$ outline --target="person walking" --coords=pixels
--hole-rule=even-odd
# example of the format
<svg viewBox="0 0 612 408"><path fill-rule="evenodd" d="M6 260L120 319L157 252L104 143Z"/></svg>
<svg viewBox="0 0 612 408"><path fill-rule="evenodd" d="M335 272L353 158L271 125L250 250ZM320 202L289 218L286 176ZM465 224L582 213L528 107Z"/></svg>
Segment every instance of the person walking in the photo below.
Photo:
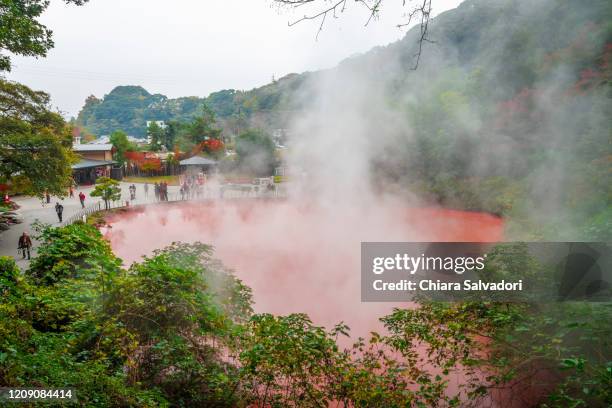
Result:
<svg viewBox="0 0 612 408"><path fill-rule="evenodd" d="M148 182L145 182L144 187L144 191L145 199L149 199L148 198L149 185Z"/></svg>
<svg viewBox="0 0 612 408"><path fill-rule="evenodd" d="M154 184L154 192L156 200L156 201L160 201L160 186L156 181Z"/></svg>
<svg viewBox="0 0 612 408"><path fill-rule="evenodd" d="M69 196L70 198L74 198L74 190L72 186L70 186L69 189Z"/></svg>
<svg viewBox="0 0 612 408"><path fill-rule="evenodd" d="M161 182L160 186L161 198L162 201L168 201L168 196L167 183L165 182Z"/></svg>
<svg viewBox="0 0 612 408"><path fill-rule="evenodd" d="M60 224L62 221L63 211L64 207L58 201L55 206L55 211L56 211Z"/></svg>
<svg viewBox="0 0 612 408"><path fill-rule="evenodd" d="M50 195L48 191L45 191L45 195L46 203L49 204L50 204L50 199L51 201Z"/></svg>
<svg viewBox="0 0 612 408"><path fill-rule="evenodd" d="M28 232L23 232L18 241L18 252L22 252L23 256L23 259L26 259L26 252L27 254L27 259L30 260L31 256L30 251L32 246L32 242L30 236L26 233Z"/></svg>
<svg viewBox="0 0 612 408"><path fill-rule="evenodd" d="M78 196L79 196L79 198L81 205L84 210L85 207L85 198L86 198L85 194L81 191Z"/></svg>

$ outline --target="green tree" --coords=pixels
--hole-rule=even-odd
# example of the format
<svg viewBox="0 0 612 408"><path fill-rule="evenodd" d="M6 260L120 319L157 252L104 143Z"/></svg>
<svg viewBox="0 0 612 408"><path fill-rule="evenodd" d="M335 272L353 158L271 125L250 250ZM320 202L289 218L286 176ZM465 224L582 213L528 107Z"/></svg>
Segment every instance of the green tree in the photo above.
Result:
<svg viewBox="0 0 612 408"><path fill-rule="evenodd" d="M134 145L129 141L125 132L121 130L117 130L110 135L110 141L113 145L115 149L114 159L121 165L124 165L126 161L126 152L130 151L135 149Z"/></svg>
<svg viewBox="0 0 612 408"><path fill-rule="evenodd" d="M59 114L49 110L49 95L43 92L32 90L24 85L0 79L0 180L18 185L22 193L42 196L45 190L52 194L63 196L70 184L72 174L71 165L77 158L71 153L72 133L70 128Z"/></svg>
<svg viewBox="0 0 612 408"><path fill-rule="evenodd" d="M12 257L0 256L0 299L4 300L3 297L5 294L8 298L8 295L15 291L17 285L21 275L20 271Z"/></svg>
<svg viewBox="0 0 612 408"><path fill-rule="evenodd" d="M214 111L206 105L204 105L201 114L188 123L179 123L175 125L171 123L168 130L175 142L175 146L184 151L189 151L201 145L205 142L214 139L221 139L222 129L218 128L216 122L216 117Z"/></svg>
<svg viewBox="0 0 612 408"><path fill-rule="evenodd" d="M49 5L49 0L1 0L0 5L0 71L10 70L11 66L10 56L4 55L4 50L17 55L40 57L46 56L47 51L53 48L52 31L38 21L38 19ZM64 2L79 5L85 4L89 0L64 0Z"/></svg>
<svg viewBox="0 0 612 408"><path fill-rule="evenodd" d="M250 172L258 176L267 176L271 175L276 161L275 156L275 147L274 143L269 135L263 131L258 129L250 129L239 135L236 139L236 151L238 158L238 164L243 171Z"/></svg>
<svg viewBox="0 0 612 408"><path fill-rule="evenodd" d="M199 144L207 140L214 139L219 139L222 131L216 125L216 117L214 111L204 104L201 115L195 118L187 128L187 131L191 142L195 145Z"/></svg>
<svg viewBox="0 0 612 408"><path fill-rule="evenodd" d="M73 278L95 277L104 274L114 275L118 273L122 262L113 254L109 242L104 239L98 229L86 224L76 223L62 228L56 228L46 225L35 225L39 233L37 237L40 245L37 257L33 260L26 274L38 284L51 285L64 279Z"/></svg>
<svg viewBox="0 0 612 408"><path fill-rule="evenodd" d="M152 121L149 126L147 130L147 135L151 138L150 147L149 145L150 150L156 152L161 150L161 146L165 144L165 131L154 121Z"/></svg>
<svg viewBox="0 0 612 408"><path fill-rule="evenodd" d="M175 141L179 133L181 127L181 123L176 121L169 121L164 131L164 144L166 148L170 151L174 150L175 145Z"/></svg>
<svg viewBox="0 0 612 408"><path fill-rule="evenodd" d="M96 197L100 197L104 200L105 204L105 208L108 210L110 208L109 203L112 201L116 201L120 200L121 196L121 191L118 181L107 177L101 177L96 180L96 184L94 189L90 195Z"/></svg>

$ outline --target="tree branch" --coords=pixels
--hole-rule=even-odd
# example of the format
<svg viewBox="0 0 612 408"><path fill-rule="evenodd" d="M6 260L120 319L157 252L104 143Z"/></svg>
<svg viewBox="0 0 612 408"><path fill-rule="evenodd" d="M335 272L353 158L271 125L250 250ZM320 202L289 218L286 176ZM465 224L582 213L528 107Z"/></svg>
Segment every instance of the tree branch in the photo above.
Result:
<svg viewBox="0 0 612 408"><path fill-rule="evenodd" d="M305 14L301 17L287 23L290 27L307 20L321 20L316 35L317 40L322 31L328 15L331 14L334 18L338 18L338 14L344 12L347 7L347 0L272 0L281 7L296 9L308 5L319 6L319 9ZM417 70L423 49L423 43L426 42L434 43L427 36L431 13L431 0L402 0L403 7L414 1L418 2L408 13L403 16L408 20L396 25L401 29L408 27L415 19L419 19L420 33L418 40L418 46L416 54L414 55L415 63L412 69ZM372 20L378 19L383 1L384 0L352 0L356 3L368 10L368 15L364 26L368 26Z"/></svg>

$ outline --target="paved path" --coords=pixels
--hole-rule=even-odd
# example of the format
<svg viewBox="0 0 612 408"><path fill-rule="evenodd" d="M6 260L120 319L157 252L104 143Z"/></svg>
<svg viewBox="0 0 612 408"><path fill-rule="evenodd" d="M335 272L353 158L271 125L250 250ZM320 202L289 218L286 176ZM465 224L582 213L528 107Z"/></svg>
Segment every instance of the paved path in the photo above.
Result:
<svg viewBox="0 0 612 408"><path fill-rule="evenodd" d="M29 262L23 259L17 248L19 238L25 230L31 236L33 241L32 256L36 256L38 244L34 238L35 232L32 227L33 223L37 221L55 226L61 226L54 207L56 202L60 202L64 206L63 221L67 221L82 210L78 196L79 192L83 191L86 196L85 203L86 207L101 203L101 207L105 208L102 199L90 196L93 186L76 189L74 198L65 198L51 197L50 204L42 204L40 199L32 197L17 197L13 200L21 207L16 211L23 219L24 223L12 225L9 230L0 232L0 256L7 256L15 258L18 266L23 270L27 269ZM130 202L130 205L136 205L156 203L153 184L149 184L148 197L144 192L144 183L133 183L136 187L136 200ZM253 190L243 191L239 184L233 187L227 187L223 196L228 198L253 197ZM179 186L168 186L169 201L176 201L180 199ZM121 182L120 186L122 191L121 201L129 200L129 183ZM218 187L207 191L206 198L214 198L219 197ZM254 187L251 185L245 185L241 187Z"/></svg>
<svg viewBox="0 0 612 408"><path fill-rule="evenodd" d="M62 199L55 197L51 197L51 203L43 206L40 199L31 197L18 197L13 200L21 207L17 211L25 221L21 224L11 225L10 229L6 231L0 232L0 256L7 256L15 258L20 269L26 269L29 263L22 259L22 255L17 252L18 240L24 231L28 232L32 236L34 247L33 245L32 257L36 254L38 244L33 237L35 233L32 228L32 224L37 220L49 224L56 226L60 225L59 221L54 208L56 202L60 202L64 206L63 219L66 220L81 210L81 206L78 197L79 192L83 191L86 196L85 204L88 206L101 201L99 198L90 196L93 186L89 187L85 187L75 190L74 198L66 198ZM153 185L149 184L149 189L148 200L144 196L144 184L133 183L137 186L136 200L133 204L141 204L154 201ZM129 183L119 183L122 190L122 201L129 199ZM178 194L179 186L169 186L169 194Z"/></svg>

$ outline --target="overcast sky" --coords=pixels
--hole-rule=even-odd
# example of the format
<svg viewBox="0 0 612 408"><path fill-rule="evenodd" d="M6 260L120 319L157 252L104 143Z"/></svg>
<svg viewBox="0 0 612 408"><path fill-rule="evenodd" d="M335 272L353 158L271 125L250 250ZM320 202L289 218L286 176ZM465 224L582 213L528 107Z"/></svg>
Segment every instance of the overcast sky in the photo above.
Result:
<svg viewBox="0 0 612 408"><path fill-rule="evenodd" d="M54 31L55 47L45 59L13 57L13 69L8 78L50 93L53 105L68 117L77 114L87 96L93 94L101 98L118 85L141 85L152 93L161 93L170 97L189 96L205 96L212 92L230 88L247 90L270 82L273 76L279 78L289 73L309 71L332 67L345 58L400 39L406 33L395 26L402 21L402 0L386 0L380 19L364 27L367 17L364 9L350 1L348 10L338 19L328 18L317 40L318 22L306 21L288 28L288 22L305 13L279 12L270 0L92 0L83 7L67 6L60 0L53 0L41 21ZM456 7L462 0L433 0L434 14Z"/></svg>

